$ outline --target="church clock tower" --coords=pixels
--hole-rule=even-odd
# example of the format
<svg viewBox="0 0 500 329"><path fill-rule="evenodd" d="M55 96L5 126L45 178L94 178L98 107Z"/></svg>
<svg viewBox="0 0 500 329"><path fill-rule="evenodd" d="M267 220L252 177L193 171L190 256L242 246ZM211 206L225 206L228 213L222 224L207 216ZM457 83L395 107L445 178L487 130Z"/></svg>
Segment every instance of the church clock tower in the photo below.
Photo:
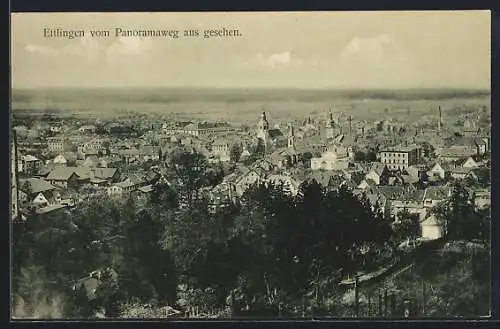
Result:
<svg viewBox="0 0 500 329"><path fill-rule="evenodd" d="M262 112L260 120L257 126L257 138L262 140L267 149L269 131L269 124L266 117L266 113Z"/></svg>

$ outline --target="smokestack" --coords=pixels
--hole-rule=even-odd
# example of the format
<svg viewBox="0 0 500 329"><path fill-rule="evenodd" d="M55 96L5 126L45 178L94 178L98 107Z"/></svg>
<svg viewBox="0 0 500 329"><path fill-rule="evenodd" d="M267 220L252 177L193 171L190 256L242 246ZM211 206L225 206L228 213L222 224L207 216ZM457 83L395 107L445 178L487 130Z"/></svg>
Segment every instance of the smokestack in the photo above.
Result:
<svg viewBox="0 0 500 329"><path fill-rule="evenodd" d="M438 105L439 116L438 127L438 131L441 132L442 115L442 114L440 105L439 107Z"/></svg>
<svg viewBox="0 0 500 329"><path fill-rule="evenodd" d="M352 115L349 115L349 135L352 135Z"/></svg>

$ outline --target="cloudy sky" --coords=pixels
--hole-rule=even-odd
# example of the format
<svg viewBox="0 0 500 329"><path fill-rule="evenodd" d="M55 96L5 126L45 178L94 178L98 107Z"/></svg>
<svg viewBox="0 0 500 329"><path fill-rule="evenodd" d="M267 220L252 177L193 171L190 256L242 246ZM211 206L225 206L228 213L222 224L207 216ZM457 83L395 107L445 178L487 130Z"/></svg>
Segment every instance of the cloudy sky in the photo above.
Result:
<svg viewBox="0 0 500 329"><path fill-rule="evenodd" d="M13 88L50 87L246 87L385 88L440 87L475 88L490 88L490 15L488 11L441 12L371 12L245 13L36 13L12 14L11 64ZM114 30L117 26L126 29L204 29L238 28L243 36L237 38L210 39L198 38L186 39L115 37ZM92 38L88 32L85 38L65 39L44 37L43 28L74 30L111 29L110 38Z"/></svg>

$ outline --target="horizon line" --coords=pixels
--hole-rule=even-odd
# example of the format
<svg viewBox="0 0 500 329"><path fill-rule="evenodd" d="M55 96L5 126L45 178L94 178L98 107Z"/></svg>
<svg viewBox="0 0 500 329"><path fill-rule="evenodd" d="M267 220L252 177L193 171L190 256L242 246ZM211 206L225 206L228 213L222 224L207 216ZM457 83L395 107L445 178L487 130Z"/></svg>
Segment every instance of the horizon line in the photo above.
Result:
<svg viewBox="0 0 500 329"><path fill-rule="evenodd" d="M39 86L35 87L11 87L11 90L40 90L85 89L89 90L104 89L112 89L116 90L123 89L189 89L222 90L300 90L323 91L399 91L422 90L448 90L452 91L457 90L466 91L476 91L491 92L491 87L444 87L440 86L432 87L400 87L388 88L366 87L286 87L264 86L183 86L50 86L48 87Z"/></svg>

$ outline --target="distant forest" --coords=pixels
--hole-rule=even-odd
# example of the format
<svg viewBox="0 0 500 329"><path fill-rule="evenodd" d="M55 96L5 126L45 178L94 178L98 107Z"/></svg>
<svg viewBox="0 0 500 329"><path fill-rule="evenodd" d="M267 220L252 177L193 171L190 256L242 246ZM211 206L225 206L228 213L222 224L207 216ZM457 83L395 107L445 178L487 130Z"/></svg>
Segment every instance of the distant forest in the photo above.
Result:
<svg viewBox="0 0 500 329"><path fill-rule="evenodd" d="M12 96L12 102L34 102L38 101L53 102L70 102L83 99L92 100L100 102L112 101L117 102L162 103L194 102L203 101L241 102L252 101L296 101L300 102L319 101L324 101L340 99L361 100L365 99L396 100L406 101L413 100L441 100L461 98L486 97L491 96L491 91L482 89L412 89L386 90L338 90L316 89L248 89L244 88L236 89L188 88L111 88L89 89L63 88L44 88L42 89L13 89Z"/></svg>

